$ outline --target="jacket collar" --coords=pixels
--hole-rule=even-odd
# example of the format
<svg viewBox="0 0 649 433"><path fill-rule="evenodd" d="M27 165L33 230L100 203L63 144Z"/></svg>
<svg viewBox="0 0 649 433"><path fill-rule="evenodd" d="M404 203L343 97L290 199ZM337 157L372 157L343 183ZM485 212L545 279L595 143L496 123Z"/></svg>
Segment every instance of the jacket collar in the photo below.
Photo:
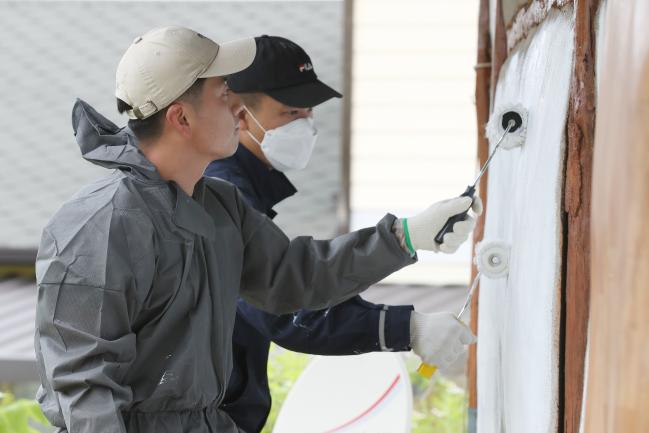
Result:
<svg viewBox="0 0 649 433"><path fill-rule="evenodd" d="M211 240L215 239L216 230L213 218L205 209L205 194L206 186L203 178L201 178L195 187L193 197L188 196L175 182L170 182L176 190L176 202L172 217L175 224L191 232Z"/></svg>
<svg viewBox="0 0 649 433"><path fill-rule="evenodd" d="M174 224L191 232L210 239L214 239L216 230L213 219L205 209L205 184L202 178L196 185L193 197L188 196L175 182L163 180L154 164L149 161L137 146L137 140L132 131L127 127L120 128L100 114L88 104L78 99L73 108L72 121L74 132L83 157L93 163L111 169L117 169L129 171L132 175L149 183L167 187L175 194L175 201L172 205L171 213Z"/></svg>
<svg viewBox="0 0 649 433"><path fill-rule="evenodd" d="M240 144L235 154L230 158L232 163L239 165L245 172L259 198L263 207L263 211L273 217L277 214L271 209L277 204L287 198L295 194L297 190L284 173L269 167L244 146Z"/></svg>
<svg viewBox="0 0 649 433"><path fill-rule="evenodd" d="M72 124L75 136L83 158L92 163L106 168L128 170L140 177L151 180L162 180L154 165L139 151L135 137L128 127L119 127L100 114L93 107L78 98L72 110Z"/></svg>

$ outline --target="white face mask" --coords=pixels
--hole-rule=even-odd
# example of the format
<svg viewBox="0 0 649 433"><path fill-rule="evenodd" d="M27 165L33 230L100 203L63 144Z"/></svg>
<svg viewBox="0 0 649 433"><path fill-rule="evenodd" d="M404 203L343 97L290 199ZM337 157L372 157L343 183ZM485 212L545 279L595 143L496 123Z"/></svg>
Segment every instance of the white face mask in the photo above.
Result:
<svg viewBox="0 0 649 433"><path fill-rule="evenodd" d="M265 156L274 168L280 171L295 170L300 170L305 168L309 161L318 135L312 118L301 118L279 127L271 130L266 130L257 120L248 108L244 107L253 119L265 133L261 143L248 131L246 131L251 138L259 145Z"/></svg>

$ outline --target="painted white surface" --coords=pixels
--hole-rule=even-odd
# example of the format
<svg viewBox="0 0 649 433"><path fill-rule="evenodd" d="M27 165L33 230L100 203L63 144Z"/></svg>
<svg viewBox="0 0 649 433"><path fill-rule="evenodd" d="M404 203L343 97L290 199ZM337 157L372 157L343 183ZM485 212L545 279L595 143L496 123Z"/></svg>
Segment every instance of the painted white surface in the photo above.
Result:
<svg viewBox="0 0 649 433"><path fill-rule="evenodd" d="M406 433L410 431L412 410L412 393L408 374L401 354L384 352L352 356L324 357L315 357L304 371L290 392L278 416L273 432L278 433L385 433Z"/></svg>
<svg viewBox="0 0 649 433"><path fill-rule="evenodd" d="M529 108L526 142L523 146L497 154L490 169L488 191L489 202L485 230L485 239L503 239L511 244L511 257L508 279L481 279L478 354L478 433L549 433L557 431L558 379L559 288L561 263L561 224L560 215L565 131L573 50L573 32L572 7L562 12L553 11L534 33L513 52L502 69L496 92L495 111L502 105L519 103Z"/></svg>
<svg viewBox="0 0 649 433"><path fill-rule="evenodd" d="M434 201L460 195L475 176L476 156L476 122L474 102L478 7L477 0L402 0L396 3L392 0L354 0L351 150L351 195L352 229L374 224L388 211L400 217L409 216L428 207ZM470 276L471 244L467 243L455 255L421 254L418 265L408 267L386 278L389 283L446 284L468 284Z"/></svg>

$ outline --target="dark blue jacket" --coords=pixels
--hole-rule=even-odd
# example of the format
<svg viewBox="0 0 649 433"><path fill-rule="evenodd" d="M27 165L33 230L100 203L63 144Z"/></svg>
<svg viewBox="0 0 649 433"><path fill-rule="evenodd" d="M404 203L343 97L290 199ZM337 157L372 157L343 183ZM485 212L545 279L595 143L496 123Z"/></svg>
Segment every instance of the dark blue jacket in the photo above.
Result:
<svg viewBox="0 0 649 433"><path fill-rule="evenodd" d="M271 400L267 374L268 354L271 340L282 347L298 352L327 355L347 355L386 350L393 351L410 351L409 325L412 306L388 306L372 304L357 296L326 310L316 311L302 310L293 314L276 316L257 309L239 299L233 337L233 369L222 407L246 433L257 433L262 430L271 407ZM253 207L272 218L277 214L271 208L297 191L283 173L269 168L241 144L233 157L211 162L204 175L224 179L236 185Z"/></svg>

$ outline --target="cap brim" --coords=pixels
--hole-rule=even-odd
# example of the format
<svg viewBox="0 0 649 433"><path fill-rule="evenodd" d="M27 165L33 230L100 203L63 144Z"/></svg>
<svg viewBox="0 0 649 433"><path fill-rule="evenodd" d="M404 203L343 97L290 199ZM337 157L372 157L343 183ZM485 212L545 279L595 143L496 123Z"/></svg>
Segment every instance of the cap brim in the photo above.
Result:
<svg viewBox="0 0 649 433"><path fill-rule="evenodd" d="M267 90L263 92L280 102L288 106L299 108L309 108L314 107L334 97L339 98L343 97L340 93L318 80L316 81L279 89Z"/></svg>
<svg viewBox="0 0 649 433"><path fill-rule="evenodd" d="M226 76L244 70L252 64L256 54L256 43L254 38L245 38L219 44L219 49L217 54L212 63L198 78L205 78L221 76Z"/></svg>

